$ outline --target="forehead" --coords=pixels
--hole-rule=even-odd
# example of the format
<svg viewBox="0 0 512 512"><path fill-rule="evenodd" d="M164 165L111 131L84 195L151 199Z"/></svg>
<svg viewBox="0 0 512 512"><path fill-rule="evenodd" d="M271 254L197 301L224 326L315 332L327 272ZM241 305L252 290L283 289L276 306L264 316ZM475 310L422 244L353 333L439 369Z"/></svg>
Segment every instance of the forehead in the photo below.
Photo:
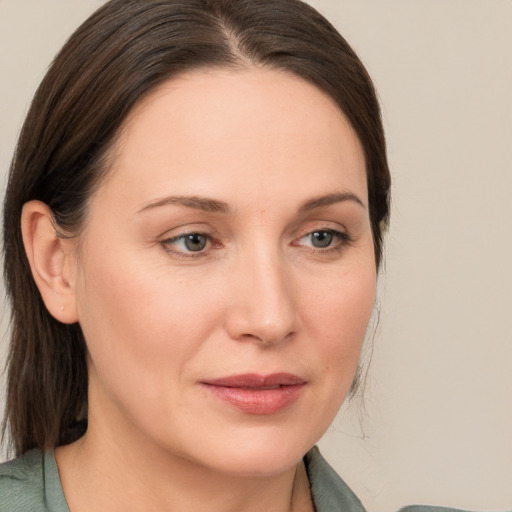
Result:
<svg viewBox="0 0 512 512"><path fill-rule="evenodd" d="M240 70L198 70L170 79L137 104L124 123L113 154L111 176L130 181L140 193L155 194L159 187L174 189L184 182L195 188L194 192L225 195L226 180L234 187L249 187L253 193L264 193L269 185L283 183L282 178L300 180L314 189L323 180L339 183L341 189L346 183L366 195L366 180L363 151L357 136L334 100L310 83L287 72L265 68L251 68Z"/></svg>

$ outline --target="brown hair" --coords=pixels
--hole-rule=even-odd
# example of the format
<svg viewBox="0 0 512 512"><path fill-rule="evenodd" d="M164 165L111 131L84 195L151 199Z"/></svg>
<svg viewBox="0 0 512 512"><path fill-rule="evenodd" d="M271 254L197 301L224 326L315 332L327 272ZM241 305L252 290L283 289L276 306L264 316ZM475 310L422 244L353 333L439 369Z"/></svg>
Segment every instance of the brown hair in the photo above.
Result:
<svg viewBox="0 0 512 512"><path fill-rule="evenodd" d="M164 81L185 70L206 67L240 67L255 65L285 70L314 84L335 100L354 128L362 144L366 162L370 215L377 265L381 259L383 234L388 220L390 179L379 107L371 79L357 56L332 25L311 7L299 0L111 0L90 17L71 37L56 58L36 93L22 131L11 167L4 209L4 272L8 295L12 305L12 334L8 363L7 405L2 434L10 433L12 449L17 456L34 447L46 449L69 442L84 430L73 431L78 419L87 417L87 372L85 343L79 324L62 325L48 313L33 280L24 250L19 226L22 207L25 202L36 199L43 201L52 209L57 226L77 234L84 223L88 200L108 168L107 156L122 122L137 102Z"/></svg>

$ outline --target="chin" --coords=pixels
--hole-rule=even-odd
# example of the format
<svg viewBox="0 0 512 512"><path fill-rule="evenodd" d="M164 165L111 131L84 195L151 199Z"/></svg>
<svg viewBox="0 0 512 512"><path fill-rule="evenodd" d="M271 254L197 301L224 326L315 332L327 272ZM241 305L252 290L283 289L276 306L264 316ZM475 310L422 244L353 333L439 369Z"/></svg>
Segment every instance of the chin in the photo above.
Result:
<svg viewBox="0 0 512 512"><path fill-rule="evenodd" d="M216 440L212 439L204 444L195 461L216 471L234 476L268 477L277 475L285 472L296 466L305 454L317 441L321 435L305 436L296 429L289 427L285 430L275 426L269 426L264 428L253 427L246 429L243 433L233 434L224 433L221 439Z"/></svg>
<svg viewBox="0 0 512 512"><path fill-rule="evenodd" d="M244 477L253 477L261 478L272 477L283 473L295 467L305 454L302 450L271 450L263 446L259 450L251 451L243 450L235 453L231 451L218 456L210 467L217 472L233 476Z"/></svg>

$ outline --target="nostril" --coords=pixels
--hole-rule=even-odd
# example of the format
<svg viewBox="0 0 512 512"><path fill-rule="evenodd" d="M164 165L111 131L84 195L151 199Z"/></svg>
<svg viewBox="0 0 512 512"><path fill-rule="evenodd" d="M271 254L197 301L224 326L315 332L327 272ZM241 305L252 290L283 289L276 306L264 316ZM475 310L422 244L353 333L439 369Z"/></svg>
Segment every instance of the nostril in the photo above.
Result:
<svg viewBox="0 0 512 512"><path fill-rule="evenodd" d="M256 343L264 347L271 347L277 344L289 341L294 337L296 331L292 330L288 331L274 328L268 328L265 330L261 329L257 332L247 332L237 336L231 336L239 341L243 341Z"/></svg>

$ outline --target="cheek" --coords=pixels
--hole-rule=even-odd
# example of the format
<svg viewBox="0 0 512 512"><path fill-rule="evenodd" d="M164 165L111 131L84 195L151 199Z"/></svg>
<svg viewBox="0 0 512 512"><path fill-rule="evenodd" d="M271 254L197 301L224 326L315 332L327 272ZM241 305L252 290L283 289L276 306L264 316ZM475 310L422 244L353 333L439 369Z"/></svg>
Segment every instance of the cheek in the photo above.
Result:
<svg viewBox="0 0 512 512"><path fill-rule="evenodd" d="M323 435L334 419L349 392L358 366L361 349L374 306L376 289L376 271L370 260L368 264L347 265L336 272L330 272L329 278L315 280L323 286L313 288L311 280L304 282L304 290L316 289L317 293L303 294L301 309L308 314L304 316L302 344L300 346L301 356L307 363L313 377L311 399L303 413L304 421L310 434L308 442L314 443Z"/></svg>
<svg viewBox="0 0 512 512"><path fill-rule="evenodd" d="M136 255L128 256L106 250L97 260L91 255L83 266L81 284L79 291L79 316L92 360L96 366L104 366L105 373L115 374L115 367L124 372L129 371L148 374L149 378L156 379L157 375L168 374L170 367L178 368L194 355L203 340L212 329L219 302L211 293L220 287L211 285L207 294L204 286L200 287L162 265L151 265Z"/></svg>
<svg viewBox="0 0 512 512"><path fill-rule="evenodd" d="M173 280L163 268L141 271L141 264L135 265L130 261L118 257L94 262L91 257L82 271L87 279L82 281L79 314L89 353L90 394L91 408L116 419L119 411L132 422L151 430L151 423L161 425L168 420L168 411L178 407L183 411L187 410L183 401L187 399L187 395L180 394L180 383L190 381L190 364L200 351L212 325L212 303L196 292L197 288L179 280ZM201 311L200 322L197 312Z"/></svg>
<svg viewBox="0 0 512 512"><path fill-rule="evenodd" d="M376 271L370 259L366 265L363 261L358 265L348 265L324 277L321 286L314 287L312 282L304 284L304 295L309 302L308 306L304 304L303 309L312 312L310 316L313 322L317 324L319 329L323 329L339 341L344 339L346 343L358 345L366 329L374 307L376 290ZM307 289L311 290L316 289L317 293L307 293ZM315 316L319 321L314 322Z"/></svg>
<svg viewBox="0 0 512 512"><path fill-rule="evenodd" d="M358 364L361 350L369 322L374 309L376 289L376 272L370 261L368 265L363 265L352 267L332 276L321 292L313 295L309 301L309 306L303 306L308 312L309 324L314 331L311 337L316 340L318 357L321 357L326 378L330 379L330 392L343 395L341 401L351 385Z"/></svg>

